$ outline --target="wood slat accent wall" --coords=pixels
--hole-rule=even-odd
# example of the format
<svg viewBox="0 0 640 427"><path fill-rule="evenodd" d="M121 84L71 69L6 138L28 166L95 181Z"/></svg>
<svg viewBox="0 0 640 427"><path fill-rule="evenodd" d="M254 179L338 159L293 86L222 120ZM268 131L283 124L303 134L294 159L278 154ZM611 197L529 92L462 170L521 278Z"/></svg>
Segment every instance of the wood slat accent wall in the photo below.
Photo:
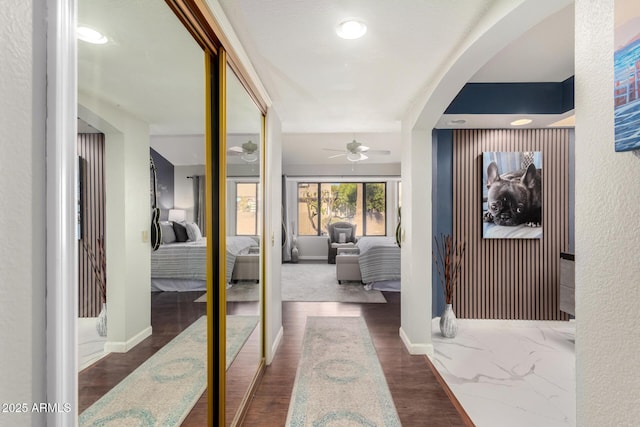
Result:
<svg viewBox="0 0 640 427"><path fill-rule="evenodd" d="M558 320L567 320L568 316L559 310L559 270L560 252L567 248L569 220L569 160L570 138L568 129L523 129L483 130L455 130L453 140L453 237L466 240L466 251L462 266L460 280L454 299L454 310L457 316L463 318L498 319ZM482 239L482 155L483 151L542 151L542 180L543 192L542 219L543 239Z"/></svg>
<svg viewBox="0 0 640 427"><path fill-rule="evenodd" d="M81 207L82 237L78 242L79 315L81 317L96 317L101 310L102 302L88 254L84 247L84 241L97 252L97 239L105 234L105 199L104 176L104 134L78 134L78 154L81 164L80 172L81 194Z"/></svg>

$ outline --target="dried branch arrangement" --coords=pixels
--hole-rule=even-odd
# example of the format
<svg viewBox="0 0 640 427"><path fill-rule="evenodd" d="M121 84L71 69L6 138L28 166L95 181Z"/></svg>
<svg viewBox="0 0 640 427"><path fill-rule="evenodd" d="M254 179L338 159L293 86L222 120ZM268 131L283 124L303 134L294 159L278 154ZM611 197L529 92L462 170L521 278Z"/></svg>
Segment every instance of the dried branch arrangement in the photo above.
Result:
<svg viewBox="0 0 640 427"><path fill-rule="evenodd" d="M438 236L434 236L434 242L435 250L431 253L436 266L441 285L444 291L446 304L452 304L454 291L458 281L461 264L465 249L465 242L455 242L451 235L442 235Z"/></svg>
<svg viewBox="0 0 640 427"><path fill-rule="evenodd" d="M85 250L89 256L90 263L95 276L102 302L106 304L106 293L107 289L106 286L107 282L106 271L106 256L104 248L104 237L97 238L97 246L98 250L97 255L91 246L87 245L86 241L83 241L83 245Z"/></svg>

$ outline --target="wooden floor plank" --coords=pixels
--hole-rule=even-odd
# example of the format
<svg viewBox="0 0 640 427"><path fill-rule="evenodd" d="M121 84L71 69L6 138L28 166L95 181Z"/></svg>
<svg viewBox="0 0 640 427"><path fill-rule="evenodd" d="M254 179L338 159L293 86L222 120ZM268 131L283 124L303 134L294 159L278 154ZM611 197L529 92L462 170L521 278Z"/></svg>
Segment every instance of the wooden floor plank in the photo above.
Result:
<svg viewBox="0 0 640 427"><path fill-rule="evenodd" d="M264 376L251 402L244 422L245 426L284 427L301 350L307 316L364 316L401 420L404 426L446 426L463 427L467 425L431 371L424 356L410 356L399 337L400 317L400 295L396 293L385 293L388 304L282 302L284 335L282 341L272 364L266 368ZM84 410L199 317L205 314L206 304L192 302L202 293L152 293L152 320L153 334L127 353L109 355L79 374L79 411ZM198 427L206 425L207 411L206 391L183 423L185 427ZM228 418L235 409L233 403L228 403ZM240 307L231 306L230 311L241 311ZM239 365L233 369L243 369Z"/></svg>

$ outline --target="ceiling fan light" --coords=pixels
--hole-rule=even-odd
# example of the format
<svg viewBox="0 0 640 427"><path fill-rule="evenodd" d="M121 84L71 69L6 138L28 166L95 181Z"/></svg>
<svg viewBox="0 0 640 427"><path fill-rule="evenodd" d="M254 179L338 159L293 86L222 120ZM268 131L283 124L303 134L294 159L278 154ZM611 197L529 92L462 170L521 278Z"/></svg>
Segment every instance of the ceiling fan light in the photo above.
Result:
<svg viewBox="0 0 640 427"><path fill-rule="evenodd" d="M245 161L251 163L257 161L258 157L256 153L246 153L241 156L241 158Z"/></svg>
<svg viewBox="0 0 640 427"><path fill-rule="evenodd" d="M362 159L360 154L358 153L348 153L347 155L347 159L352 162L356 162Z"/></svg>

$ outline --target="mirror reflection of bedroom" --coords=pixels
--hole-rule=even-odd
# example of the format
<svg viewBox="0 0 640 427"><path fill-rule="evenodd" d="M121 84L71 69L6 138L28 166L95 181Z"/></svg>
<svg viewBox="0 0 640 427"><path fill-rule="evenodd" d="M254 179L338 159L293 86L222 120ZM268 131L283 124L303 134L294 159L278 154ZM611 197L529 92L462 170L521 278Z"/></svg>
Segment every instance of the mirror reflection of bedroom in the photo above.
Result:
<svg viewBox="0 0 640 427"><path fill-rule="evenodd" d="M205 145L205 70L204 51L165 2L116 0L110 1L84 0L78 1L78 25L101 31L106 39L93 41L78 40L78 213L79 316L78 323L79 363L79 425L112 419L179 419L186 425L206 425L207 413L207 235ZM262 358L260 289L261 173L262 115L230 68L227 77L228 180L225 184L228 191L225 283L228 302L226 357L227 373L226 419L230 423L241 404ZM234 147L246 145L248 140L257 145L251 153L238 153ZM138 403L157 400L152 409L139 409ZM212 188L215 198L223 189ZM214 242L214 257L219 243Z"/></svg>
<svg viewBox="0 0 640 427"><path fill-rule="evenodd" d="M226 283L225 287L226 303L226 382L225 425L236 425L240 415L238 409L246 392L251 386L262 359L261 322L262 302L262 262L260 249L263 224L263 118L262 114L239 80L232 68L227 64L226 69L226 248Z"/></svg>

